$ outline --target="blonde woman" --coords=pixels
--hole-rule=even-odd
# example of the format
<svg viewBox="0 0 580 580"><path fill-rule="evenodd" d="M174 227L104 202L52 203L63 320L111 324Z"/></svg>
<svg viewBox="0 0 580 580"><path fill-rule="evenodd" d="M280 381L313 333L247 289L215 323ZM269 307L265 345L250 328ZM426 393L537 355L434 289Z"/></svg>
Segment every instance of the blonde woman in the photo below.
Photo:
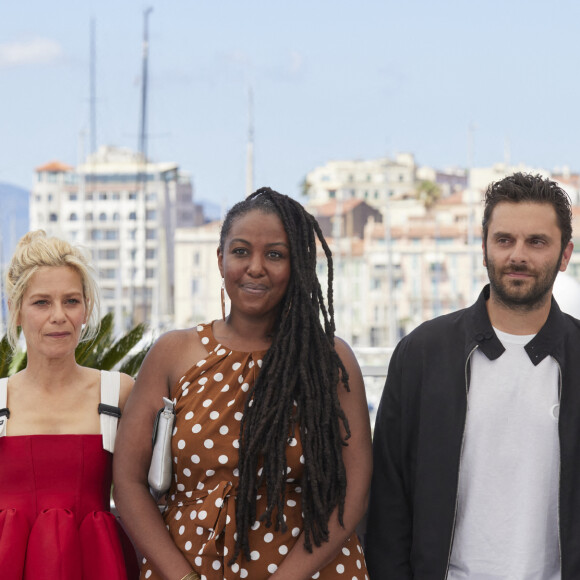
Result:
<svg viewBox="0 0 580 580"><path fill-rule="evenodd" d="M75 350L80 340L88 340L97 332L99 321L99 303L98 288L88 261L79 249L60 239L48 237L42 230L26 234L19 242L6 276L6 293L9 307L8 338L13 348L17 344L19 326L26 342L27 368L7 379L0 379L0 574L4 580L31 578L83 580L121 580L136 577L137 567L129 543L109 510L112 462L117 422L133 383L130 376L82 367L75 362Z"/></svg>

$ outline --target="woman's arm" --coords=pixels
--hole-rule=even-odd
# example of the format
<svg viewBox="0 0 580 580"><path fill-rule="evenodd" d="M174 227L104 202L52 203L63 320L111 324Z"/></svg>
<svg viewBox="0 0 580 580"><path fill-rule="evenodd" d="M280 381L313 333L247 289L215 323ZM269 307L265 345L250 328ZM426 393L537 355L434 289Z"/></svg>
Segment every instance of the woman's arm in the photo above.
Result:
<svg viewBox="0 0 580 580"><path fill-rule="evenodd" d="M174 544L166 528L156 503L150 493L147 480L152 451L152 433L155 416L163 404L162 397L171 397L170 390L177 381L198 360L207 354L195 331L175 331L162 336L154 345L144 360L134 387L127 401L120 424L114 456L114 499L125 526L137 547L165 580L179 580L191 571L191 566Z"/></svg>
<svg viewBox="0 0 580 580"><path fill-rule="evenodd" d="M133 386L135 382L132 377L124 373L120 373L120 383L119 406L120 410L123 411L128 398L132 390Z"/></svg>
<svg viewBox="0 0 580 580"><path fill-rule="evenodd" d="M355 528L366 512L372 468L371 434L368 408L361 370L351 349L345 342L337 338L335 342L335 347L349 375L350 392L346 391L341 383L337 386L340 402L349 422L351 436L343 450L343 459L346 471L347 485L343 517L344 527L338 522L338 508L333 513L329 522L329 541L324 543L319 547L314 546L311 554L304 547L302 535L298 538L297 542L277 570L271 577L272 580L307 580L316 572L332 561L336 557L345 541L355 532Z"/></svg>

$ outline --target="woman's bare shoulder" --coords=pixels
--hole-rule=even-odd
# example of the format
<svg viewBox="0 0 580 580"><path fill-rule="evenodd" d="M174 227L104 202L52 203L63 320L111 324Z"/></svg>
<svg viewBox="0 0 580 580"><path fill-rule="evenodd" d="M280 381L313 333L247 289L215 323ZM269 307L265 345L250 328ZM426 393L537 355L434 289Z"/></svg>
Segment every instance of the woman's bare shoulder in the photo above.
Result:
<svg viewBox="0 0 580 580"><path fill-rule="evenodd" d="M171 389L180 378L195 364L206 357L208 352L202 343L196 328L181 330L174 330L166 333L158 338L148 353L138 374L137 387L149 383L161 385L163 389Z"/></svg>
<svg viewBox="0 0 580 580"><path fill-rule="evenodd" d="M130 394L133 387L135 381L131 376L124 373L120 373L120 387L119 406L121 410L123 409L126 401Z"/></svg>
<svg viewBox="0 0 580 580"><path fill-rule="evenodd" d="M157 357L162 357L180 355L186 353L190 356L194 356L199 353L199 360L208 353L202 343L196 328L174 330L170 331L160 336L155 342L150 351Z"/></svg>

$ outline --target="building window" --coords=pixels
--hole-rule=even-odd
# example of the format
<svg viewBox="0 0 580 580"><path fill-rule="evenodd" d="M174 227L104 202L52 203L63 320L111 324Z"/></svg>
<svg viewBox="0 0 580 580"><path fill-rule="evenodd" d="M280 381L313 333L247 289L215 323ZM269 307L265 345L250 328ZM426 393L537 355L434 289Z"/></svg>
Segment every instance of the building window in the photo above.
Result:
<svg viewBox="0 0 580 580"><path fill-rule="evenodd" d="M328 194L330 198L336 198L336 190L328 190Z"/></svg>
<svg viewBox="0 0 580 580"><path fill-rule="evenodd" d="M191 293L194 295L198 293L199 291L199 282L197 279L193 279L192 282L191 289Z"/></svg>
<svg viewBox="0 0 580 580"><path fill-rule="evenodd" d="M156 220L156 210L147 210L146 213L146 219L149 220Z"/></svg>
<svg viewBox="0 0 580 580"><path fill-rule="evenodd" d="M86 196L86 200L89 201L93 201L93 193L87 193Z"/></svg>
<svg viewBox="0 0 580 580"><path fill-rule="evenodd" d="M147 229L146 232L146 239L151 240L157 239L157 230L153 229Z"/></svg>
<svg viewBox="0 0 580 580"><path fill-rule="evenodd" d="M155 259L156 255L156 250L151 248L147 248L146 251L146 259Z"/></svg>
<svg viewBox="0 0 580 580"><path fill-rule="evenodd" d="M120 219L120 214L118 212L114 212L113 215L113 221L119 221Z"/></svg>
<svg viewBox="0 0 580 580"><path fill-rule="evenodd" d="M99 270L99 277L102 279L114 279L116 276L116 269L112 268L104 268Z"/></svg>
<svg viewBox="0 0 580 580"><path fill-rule="evenodd" d="M69 221L77 221L78 219L77 214L75 213L71 213L69 217Z"/></svg>
<svg viewBox="0 0 580 580"><path fill-rule="evenodd" d="M129 220L136 220L137 218L136 212L134 211L129 213Z"/></svg>
<svg viewBox="0 0 580 580"><path fill-rule="evenodd" d="M120 194L118 193L113 193L112 195L112 199L115 200L120 200Z"/></svg>
<svg viewBox="0 0 580 580"><path fill-rule="evenodd" d="M92 212L90 212L85 215L85 221L93 221L93 216Z"/></svg>
<svg viewBox="0 0 580 580"><path fill-rule="evenodd" d="M136 200L137 198L137 192L130 192L128 198L131 200Z"/></svg>
<svg viewBox="0 0 580 580"><path fill-rule="evenodd" d="M103 239L103 231L98 229L92 229L90 233L91 240L99 240Z"/></svg>
<svg viewBox="0 0 580 580"><path fill-rule="evenodd" d="M99 221L106 221L107 219L107 217L105 213L103 212L99 214Z"/></svg>
<svg viewBox="0 0 580 580"><path fill-rule="evenodd" d="M53 201L53 194L48 194L48 199L49 203L51 201Z"/></svg>
<svg viewBox="0 0 580 580"><path fill-rule="evenodd" d="M151 193L147 193L146 198L147 201L156 201L157 199L157 193L155 192L149 192Z"/></svg>
<svg viewBox="0 0 580 580"><path fill-rule="evenodd" d="M55 213L50 213L49 216L49 221L52 222L57 222L58 220L58 215Z"/></svg>
<svg viewBox="0 0 580 580"><path fill-rule="evenodd" d="M111 229L109 230L105 230L105 239L108 240L117 240L119 237L119 231L115 229Z"/></svg>
<svg viewBox="0 0 580 580"><path fill-rule="evenodd" d="M79 198L78 197L77 193L73 193L69 194L69 200L71 201L75 201Z"/></svg>
<svg viewBox="0 0 580 580"><path fill-rule="evenodd" d="M98 251L98 259L101 260L114 260L118 259L118 250L114 249L102 249Z"/></svg>
<svg viewBox="0 0 580 580"><path fill-rule="evenodd" d="M101 200L107 200L107 194L103 192L102 192L98 194L98 199Z"/></svg>
<svg viewBox="0 0 580 580"><path fill-rule="evenodd" d="M146 268L146 278L150 279L155 277L155 269L153 268Z"/></svg>
<svg viewBox="0 0 580 580"><path fill-rule="evenodd" d="M194 266L198 266L200 261L200 256L199 252L195 252L193 256L193 260Z"/></svg>

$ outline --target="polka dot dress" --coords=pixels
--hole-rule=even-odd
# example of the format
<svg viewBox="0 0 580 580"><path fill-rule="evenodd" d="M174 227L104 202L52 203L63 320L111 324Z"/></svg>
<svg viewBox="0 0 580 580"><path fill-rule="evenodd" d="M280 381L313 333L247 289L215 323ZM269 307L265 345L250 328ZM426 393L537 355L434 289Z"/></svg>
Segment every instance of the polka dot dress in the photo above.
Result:
<svg viewBox="0 0 580 580"><path fill-rule="evenodd" d="M213 336L211 324L197 326L197 330L208 352L208 356L191 368L175 387L172 394L176 403L176 424L173 435L174 477L164 518L173 540L203 580L239 579L262 580L272 575L296 542L302 530L301 502L302 448L299 440L292 438L287 447L288 466L285 515L287 528L285 533L274 531L274 526L266 528L264 523L255 522L249 534L251 560L246 560L241 554L232 566L228 565L235 543L235 505L238 480L238 436L247 393L257 377L265 352L244 352L232 351L217 343ZM311 577L317 579L369 580L358 537L354 534L344 545L334 561ZM161 580L159 576L144 559L140 579ZM257 513L262 514L266 506L265 494L257 496Z"/></svg>

